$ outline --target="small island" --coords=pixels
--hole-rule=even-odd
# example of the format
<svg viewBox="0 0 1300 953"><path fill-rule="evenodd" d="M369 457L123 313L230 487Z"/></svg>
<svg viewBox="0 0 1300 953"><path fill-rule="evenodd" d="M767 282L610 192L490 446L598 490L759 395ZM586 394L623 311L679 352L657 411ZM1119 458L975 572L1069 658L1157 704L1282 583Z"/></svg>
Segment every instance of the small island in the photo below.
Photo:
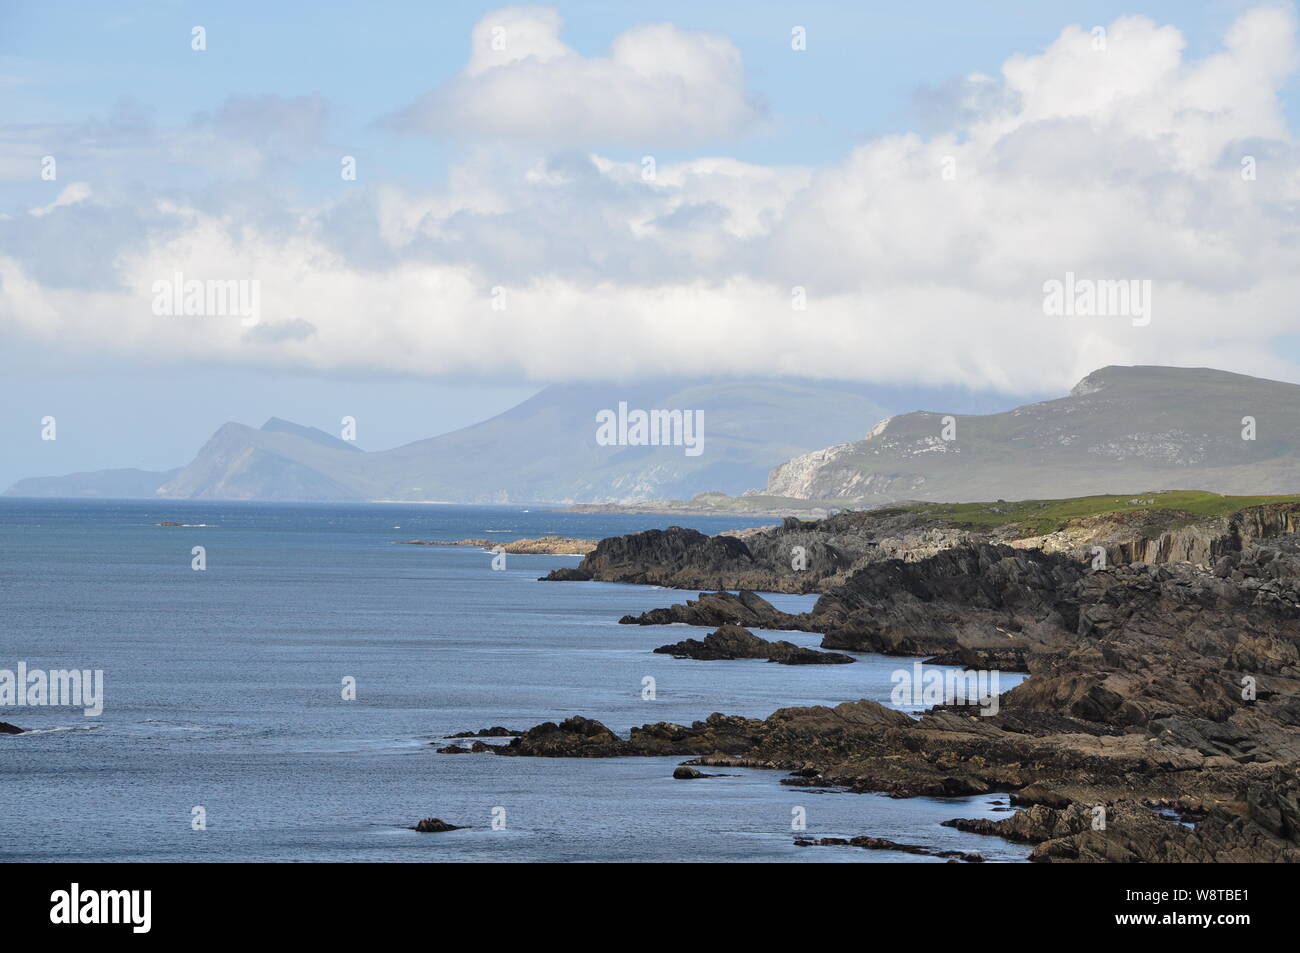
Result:
<svg viewBox="0 0 1300 953"><path fill-rule="evenodd" d="M595 550L598 540L551 536L535 538L526 538L503 542L494 541L484 538L471 538L459 540L425 540L417 539L393 541L395 544L425 546L470 546L494 551L498 547L508 554L551 555L575 555L584 556Z"/></svg>

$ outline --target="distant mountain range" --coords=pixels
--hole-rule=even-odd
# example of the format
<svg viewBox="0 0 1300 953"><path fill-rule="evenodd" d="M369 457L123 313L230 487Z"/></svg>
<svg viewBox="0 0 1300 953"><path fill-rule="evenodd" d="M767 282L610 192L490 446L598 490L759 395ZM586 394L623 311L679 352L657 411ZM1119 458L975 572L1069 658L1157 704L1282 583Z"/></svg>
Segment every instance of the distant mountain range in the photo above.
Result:
<svg viewBox="0 0 1300 953"><path fill-rule="evenodd" d="M952 502L1044 498L1181 489L1245 495L1300 492L1300 386L1204 368L1106 367L1085 377L1067 397L1007 409L1010 399L961 391L769 380L660 381L634 385L554 384L506 412L469 427L385 451L369 452L322 430L272 418L259 429L231 422L218 429L186 467L170 471L112 470L21 480L5 492L15 496L326 501L400 500L475 503L629 504L681 500L706 492L742 498L728 507L726 497L705 502L727 513L739 507L776 512L818 501L819 505L857 507L907 500ZM597 415L623 404L632 409L702 411L704 452L692 456L683 446L602 445L597 438ZM950 410L890 413L919 405ZM1255 439L1242 439L1252 425Z"/></svg>
<svg viewBox="0 0 1300 953"><path fill-rule="evenodd" d="M773 465L816 448L863 435L875 421L924 397L953 400L971 407L1007 405L1007 399L956 391L910 390L790 380L657 381L636 385L609 384L553 385L508 411L476 425L386 451L369 452L324 431L273 418L259 429L231 422L218 429L186 467L169 472L117 470L20 480L5 494L27 496L343 501L354 500L430 500L469 503L542 502L627 502L716 491L735 494L762 484ZM703 413L703 452L693 457L681 446L600 445L597 441L597 413L617 409L621 401L631 410L689 410Z"/></svg>
<svg viewBox="0 0 1300 953"><path fill-rule="evenodd" d="M855 506L906 500L957 502L1048 498L1172 489L1205 490L1226 494L1276 494L1300 492L1300 386L1205 368L1131 367L1109 366L1088 375L1065 397L992 414L966 415L919 411L882 420L866 438L798 456L771 471L764 493L769 496L842 501ZM1243 439L1253 422L1254 439Z"/></svg>

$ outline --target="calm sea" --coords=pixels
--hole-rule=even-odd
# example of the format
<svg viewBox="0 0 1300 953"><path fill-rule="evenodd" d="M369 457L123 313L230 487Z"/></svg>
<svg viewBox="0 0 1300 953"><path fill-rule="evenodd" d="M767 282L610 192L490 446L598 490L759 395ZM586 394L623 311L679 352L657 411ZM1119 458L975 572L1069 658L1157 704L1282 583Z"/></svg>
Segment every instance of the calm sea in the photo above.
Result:
<svg viewBox="0 0 1300 953"><path fill-rule="evenodd" d="M619 730L660 720L688 723L715 711L761 717L780 707L889 697L890 673L907 661L863 654L853 666L780 666L759 661L695 662L652 654L653 647L685 637L685 629L617 625L617 618L696 595L628 584L538 583L537 577L578 557L508 556L504 571L492 570L492 555L472 548L391 545L401 539L484 537L499 541L550 534L596 538L682 522L708 533L771 521L558 513L512 507L0 500L0 669L101 669L106 683L103 715L53 707L0 707L0 718L30 731L0 740L0 860L376 861L928 861L916 855L793 846L792 818L802 810L810 836L872 835L938 847L982 851L989 860L1023 860L1026 848L938 826L950 817L997 816L1006 796L910 800L782 787L780 772L747 770L689 783L670 778L678 759L528 759L434 754L431 745L451 732L497 725L520 728L578 713ZM430 836L405 829L427 815L471 827ZM777 595L777 606L796 611L811 606L812 597ZM783 638L815 647L819 636L785 632ZM205 547L206 571L191 569L195 546ZM656 699L641 698L645 677L655 678ZM341 697L346 678L355 679L356 700ZM192 829L200 806L207 830Z"/></svg>

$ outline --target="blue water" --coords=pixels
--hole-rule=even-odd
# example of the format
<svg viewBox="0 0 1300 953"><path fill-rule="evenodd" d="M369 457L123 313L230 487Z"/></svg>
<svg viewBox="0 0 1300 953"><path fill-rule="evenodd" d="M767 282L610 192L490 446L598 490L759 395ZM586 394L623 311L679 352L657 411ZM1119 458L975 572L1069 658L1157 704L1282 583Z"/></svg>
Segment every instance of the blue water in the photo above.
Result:
<svg viewBox="0 0 1300 953"><path fill-rule="evenodd" d="M706 630L617 625L618 618L697 595L644 586L536 581L577 556L508 556L505 571L493 571L490 554L471 548L391 545L402 539L563 535L595 538L681 522L709 533L767 522L760 520L555 513L514 507L0 500L0 668L103 669L104 713L93 719L70 707L0 708L0 717L31 732L0 738L0 860L445 860L926 862L916 855L793 846L792 811L803 808L809 836L875 835L912 843L980 851L990 860L1023 860L1025 848L939 826L948 817L999 816L1006 797L907 800L781 786L781 772L748 769L690 783L670 779L678 758L537 759L435 754L430 745L452 732L496 725L520 728L581 713L620 731L654 721L692 722L714 711L762 717L781 707L889 697L889 674L907 661L863 654L853 666L778 666L759 661L699 662L652 654L653 648ZM418 834L405 828L428 815L471 828L442 835ZM803 610L813 597L771 596L781 609ZM191 570L192 547L206 547L207 570ZM783 632L777 636L815 647L819 635ZM205 809L207 830L190 829L195 806ZM356 678L357 700L340 697L346 676ZM655 678L656 698L642 700L642 679ZM493 809L504 809L505 829L492 829ZM158 527L162 519L204 526Z"/></svg>

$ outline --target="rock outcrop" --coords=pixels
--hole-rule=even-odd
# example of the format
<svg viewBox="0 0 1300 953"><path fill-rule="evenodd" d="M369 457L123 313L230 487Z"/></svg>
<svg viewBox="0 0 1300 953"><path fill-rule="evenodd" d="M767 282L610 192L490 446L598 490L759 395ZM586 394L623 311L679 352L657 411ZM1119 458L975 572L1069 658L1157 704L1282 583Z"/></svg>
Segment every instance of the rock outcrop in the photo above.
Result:
<svg viewBox="0 0 1300 953"><path fill-rule="evenodd" d="M916 562L890 560L864 567L818 600L805 625L825 633L823 647L895 654L926 655L972 646L1017 650L1055 640L1075 626L1078 611L1071 588L1085 573L1082 565L1065 557L995 545L965 543Z"/></svg>
<svg viewBox="0 0 1300 953"><path fill-rule="evenodd" d="M445 736L452 739L471 738L506 737L510 737L522 734L522 732L517 730L511 729L501 726L493 726L493 727L482 729L475 731L464 731Z"/></svg>
<svg viewBox="0 0 1300 953"><path fill-rule="evenodd" d="M802 630L799 617L775 609L771 603L749 590L741 590L737 593L723 591L702 593L698 599L664 608L650 610L638 616L626 615L619 620L621 624L654 625L683 624L701 626L740 626L755 628Z"/></svg>
<svg viewBox="0 0 1300 953"><path fill-rule="evenodd" d="M461 754L470 753L477 754L493 752L499 746L489 745L476 739L471 745L465 746L454 744L441 747L436 749L438 754Z"/></svg>
<svg viewBox="0 0 1300 953"><path fill-rule="evenodd" d="M655 652L680 658L703 660L763 659L785 665L834 664L852 663L856 659L846 654L819 651L799 646L784 640L774 642L763 639L736 625L724 625L701 640L690 639L656 648Z"/></svg>
<svg viewBox="0 0 1300 953"><path fill-rule="evenodd" d="M672 526L665 530L652 530L601 540L593 551L585 556L578 568L595 580L667 586L677 588L694 588L694 580L704 574L713 575L741 576L760 571L744 541L730 536L708 536L695 530Z"/></svg>
<svg viewBox="0 0 1300 953"><path fill-rule="evenodd" d="M876 512L848 512L812 521L787 516L779 526L711 536L679 527L646 531L603 540L575 569L558 570L545 577L548 581L586 579L702 590L743 589L777 592L810 593L821 591L867 563L892 558L921 558L973 537L968 532L944 526L921 514L896 510Z"/></svg>
<svg viewBox="0 0 1300 953"><path fill-rule="evenodd" d="M917 719L870 701L778 710L763 720L714 714L689 726L661 723L634 729L626 740L599 723L581 718L538 726L495 751L502 756L575 756L674 755L694 765L761 765L791 772L782 783L911 797L1011 792L1019 811L1000 821L955 821L953 826L1034 843L1033 859L1047 862L1300 860L1300 535L1249 541L1215 558L1212 566L1132 564L1094 571L1064 555L969 542L916 562L893 560L860 568L820 599L807 621L825 630L823 645L903 652L971 652L973 660L992 659L1009 646L1021 652L1030 676L986 709L939 704Z"/></svg>
<svg viewBox="0 0 1300 953"><path fill-rule="evenodd" d="M968 862L983 862L983 856L977 852L967 852L952 850L937 850L921 845L902 844L888 839L864 835L850 838L825 837L816 839L804 838L796 838L794 842L796 846L806 847L815 846L850 846L863 849L892 851L956 859Z"/></svg>
<svg viewBox="0 0 1300 953"><path fill-rule="evenodd" d="M452 825L438 818L425 818L409 829L424 833L438 833L461 829L465 829L464 826Z"/></svg>
<svg viewBox="0 0 1300 953"><path fill-rule="evenodd" d="M1104 550L1106 565L1188 563L1205 566L1252 543L1300 531L1300 502L1246 504L1231 512L1232 500L1205 494L1168 494L1194 509L1212 504L1224 512L1209 516L1178 508L1160 496L1118 501L1119 509L1094 515L1049 521L1057 527L1045 534L1032 514L1052 504L1089 504L1088 500L982 504L974 527L960 512L940 505L849 511L813 521L789 517L777 525L709 536L679 527L636 533L600 541L578 566L554 571L547 581L588 580L651 584L681 589L824 593L847 581L855 572L885 561L918 562L962 545L993 544L1060 555L1089 567Z"/></svg>

